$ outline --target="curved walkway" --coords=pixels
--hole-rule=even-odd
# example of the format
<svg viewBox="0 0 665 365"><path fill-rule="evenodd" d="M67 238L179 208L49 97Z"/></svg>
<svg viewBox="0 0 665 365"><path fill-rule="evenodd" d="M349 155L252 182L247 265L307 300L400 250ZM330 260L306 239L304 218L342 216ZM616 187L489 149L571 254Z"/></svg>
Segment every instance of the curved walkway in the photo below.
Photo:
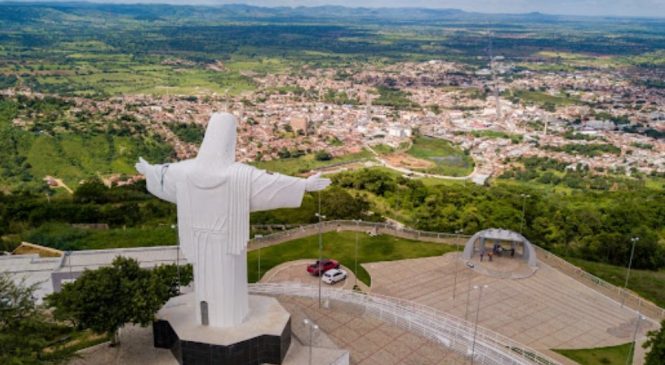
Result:
<svg viewBox="0 0 665 365"><path fill-rule="evenodd" d="M337 302L358 306L366 313L376 318L432 340L449 349L463 356L473 356L479 363L489 365L530 365L534 364L553 365L559 363L551 358L517 342L467 321L416 303L397 298L386 297L374 294L370 295L348 290L325 288L321 293L324 303ZM317 287L286 283L288 284L256 284L250 285L250 293L277 296L294 296L317 299L319 292Z"/></svg>
<svg viewBox="0 0 665 365"><path fill-rule="evenodd" d="M375 365L468 365L468 359L453 351L443 348L437 342L366 314L360 307L340 302L329 302L327 308L319 308L316 298L306 298L299 296L276 296L279 301L291 314L292 330L297 341L292 341L289 353L297 351L297 346L307 347L309 343L308 329L303 324L303 320L307 318L317 324L321 330L314 334L312 339L313 345L313 364L327 364L327 362L316 362L317 353L330 348L350 351L350 364ZM288 353L284 364L307 364L306 360L299 362L290 362Z"/></svg>

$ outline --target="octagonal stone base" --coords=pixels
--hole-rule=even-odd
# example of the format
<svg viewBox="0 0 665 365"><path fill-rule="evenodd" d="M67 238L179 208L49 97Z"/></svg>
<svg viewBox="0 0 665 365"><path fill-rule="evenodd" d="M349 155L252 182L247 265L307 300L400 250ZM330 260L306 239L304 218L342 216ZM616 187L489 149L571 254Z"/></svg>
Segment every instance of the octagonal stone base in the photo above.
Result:
<svg viewBox="0 0 665 365"><path fill-rule="evenodd" d="M199 325L195 315L195 300L193 292L169 299L168 303L157 313L157 319L153 324L154 347L170 349L180 365L203 365L222 364L227 365L266 364L281 364L288 350L291 339L291 330L290 315L276 299L264 296L250 295L249 300L250 308L248 318L241 324L235 327L221 328Z"/></svg>

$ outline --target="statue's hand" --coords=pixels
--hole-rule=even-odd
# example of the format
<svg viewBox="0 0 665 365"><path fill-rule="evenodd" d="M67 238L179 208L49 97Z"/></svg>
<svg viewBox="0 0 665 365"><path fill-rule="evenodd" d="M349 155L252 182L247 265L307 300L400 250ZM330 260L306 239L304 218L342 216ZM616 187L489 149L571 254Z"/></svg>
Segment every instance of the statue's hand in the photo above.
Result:
<svg viewBox="0 0 665 365"><path fill-rule="evenodd" d="M135 168L140 174L145 175L150 165L148 162L141 157L139 157L139 161L135 164Z"/></svg>
<svg viewBox="0 0 665 365"><path fill-rule="evenodd" d="M310 192L323 190L324 189L331 184L331 180L326 178L321 178L321 172L311 176L306 179L306 191Z"/></svg>

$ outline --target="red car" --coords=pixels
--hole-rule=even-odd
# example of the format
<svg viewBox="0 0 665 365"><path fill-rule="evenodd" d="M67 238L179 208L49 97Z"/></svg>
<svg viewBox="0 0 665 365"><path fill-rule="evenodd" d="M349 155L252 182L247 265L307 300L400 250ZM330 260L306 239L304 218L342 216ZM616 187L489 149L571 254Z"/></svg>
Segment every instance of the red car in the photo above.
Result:
<svg viewBox="0 0 665 365"><path fill-rule="evenodd" d="M336 269L340 267L340 264L335 260L329 259L325 259L321 261L320 266L318 260L312 264L307 266L307 272L312 275L316 276L320 275L319 269L324 273L331 269Z"/></svg>

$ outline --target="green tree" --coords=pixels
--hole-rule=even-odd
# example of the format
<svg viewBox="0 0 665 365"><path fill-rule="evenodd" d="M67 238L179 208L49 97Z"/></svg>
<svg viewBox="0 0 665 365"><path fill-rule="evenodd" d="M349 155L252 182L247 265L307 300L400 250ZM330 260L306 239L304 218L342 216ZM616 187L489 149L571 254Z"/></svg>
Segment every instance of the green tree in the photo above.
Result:
<svg viewBox="0 0 665 365"><path fill-rule="evenodd" d="M318 161L328 161L332 159L333 157L329 152L325 151L320 151L315 154L315 159Z"/></svg>
<svg viewBox="0 0 665 365"><path fill-rule="evenodd" d="M106 333L112 336L112 344L117 344L117 331L126 323L132 323L144 326L151 324L157 311L171 296L177 294L177 283L174 279L174 269L158 268L153 271L140 268L138 262L132 258L117 257L109 267L103 267L96 270L86 270L75 282L66 284L60 292L52 294L46 298L47 304L55 308L54 312L55 318L72 320L77 326L89 328L100 333ZM186 277L191 281L191 274ZM181 285L188 285L183 280Z"/></svg>
<svg viewBox="0 0 665 365"><path fill-rule="evenodd" d="M349 192L337 186L333 186L321 192L321 203L322 214L324 215L329 219L359 219L363 218L363 214L369 209L369 203L365 200L361 198L352 196Z"/></svg>
<svg viewBox="0 0 665 365"><path fill-rule="evenodd" d="M68 353L59 351L46 354L43 350L62 329L69 330L53 323L49 323L35 304L34 297L35 285L30 286L18 285L13 282L7 274L0 274L0 364L19 365L54 363L59 363L70 357Z"/></svg>
<svg viewBox="0 0 665 365"><path fill-rule="evenodd" d="M650 331L647 336L647 341L642 345L648 352L645 359L645 365L662 365L665 358L665 320L662 320L660 330L656 331Z"/></svg>
<svg viewBox="0 0 665 365"><path fill-rule="evenodd" d="M92 202L97 203L103 203L107 201L107 194L109 189L97 178L91 178L79 186L75 192L73 197L75 202L82 203L88 203Z"/></svg>

